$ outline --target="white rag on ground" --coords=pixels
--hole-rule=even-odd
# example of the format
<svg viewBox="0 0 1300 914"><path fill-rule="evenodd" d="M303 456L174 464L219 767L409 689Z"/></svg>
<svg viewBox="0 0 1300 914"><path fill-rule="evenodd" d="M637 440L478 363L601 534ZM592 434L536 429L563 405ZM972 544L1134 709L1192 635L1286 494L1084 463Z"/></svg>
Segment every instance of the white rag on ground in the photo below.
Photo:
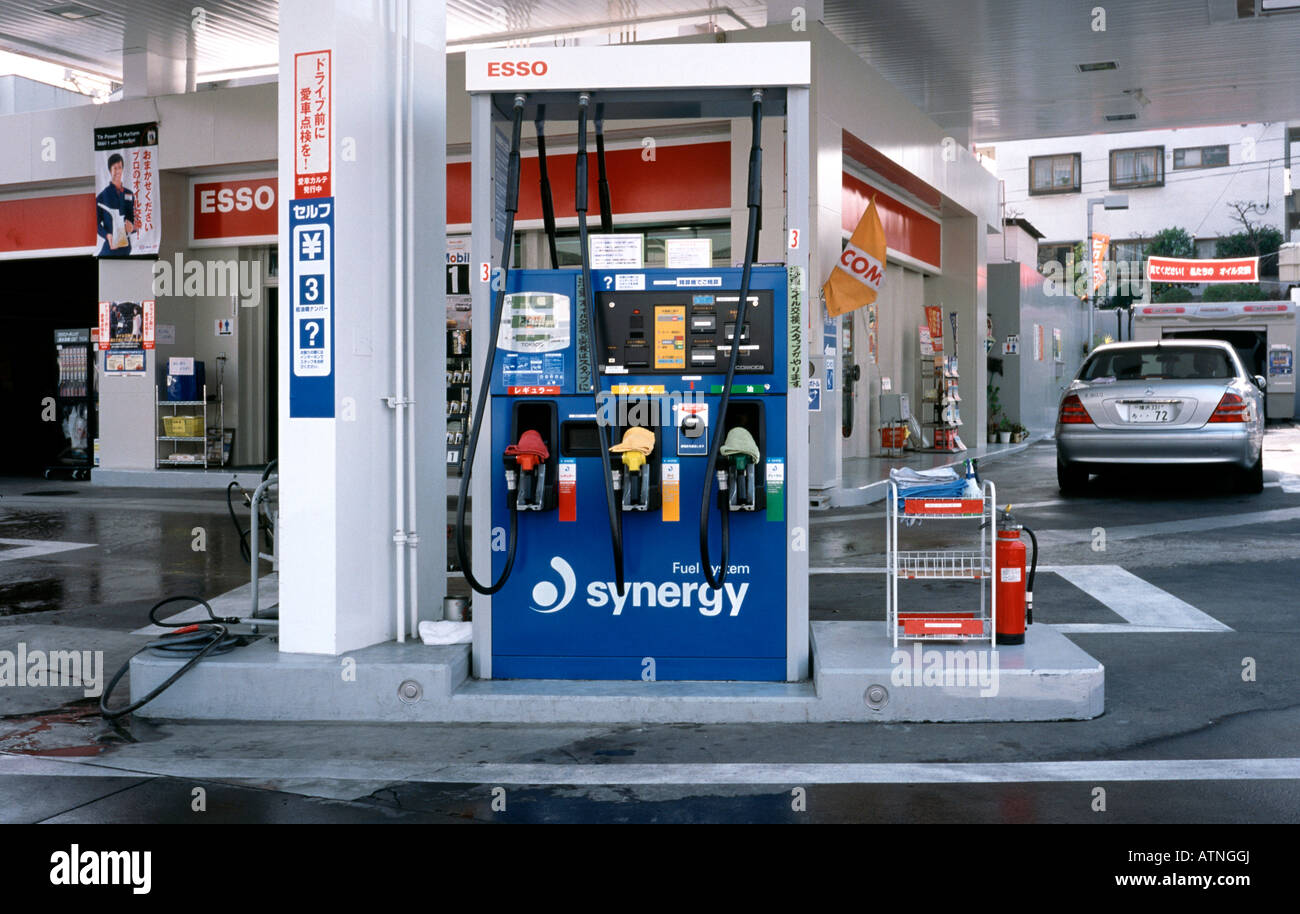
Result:
<svg viewBox="0 0 1300 914"><path fill-rule="evenodd" d="M418 629L421 640L428 645L440 645L464 643L470 643L472 639L472 622L458 622L443 620L441 621L420 621Z"/></svg>

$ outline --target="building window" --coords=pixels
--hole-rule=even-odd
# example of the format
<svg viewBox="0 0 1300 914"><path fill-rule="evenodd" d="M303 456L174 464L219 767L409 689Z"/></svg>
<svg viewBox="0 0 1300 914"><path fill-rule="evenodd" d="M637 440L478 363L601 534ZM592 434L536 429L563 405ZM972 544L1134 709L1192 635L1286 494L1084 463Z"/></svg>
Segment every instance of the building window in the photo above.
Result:
<svg viewBox="0 0 1300 914"><path fill-rule="evenodd" d="M1040 272L1044 271L1047 264L1052 263L1060 264L1063 269L1067 261L1067 257L1073 253L1078 242L1064 242L1047 244L1040 243L1038 247L1038 268Z"/></svg>
<svg viewBox="0 0 1300 914"><path fill-rule="evenodd" d="M1173 169L1185 169L1208 168L1225 166L1229 164L1228 145L1182 148L1173 150Z"/></svg>
<svg viewBox="0 0 1300 914"><path fill-rule="evenodd" d="M1134 240L1120 240L1112 241L1110 246L1111 252L1110 259L1117 263L1124 262L1129 263L1142 262L1145 258L1146 241L1142 239Z"/></svg>
<svg viewBox="0 0 1300 914"><path fill-rule="evenodd" d="M1164 146L1115 150L1110 153L1110 188L1115 189L1164 186Z"/></svg>
<svg viewBox="0 0 1300 914"><path fill-rule="evenodd" d="M1081 185L1081 157L1078 153L1049 156L1030 157L1029 162L1029 194L1046 194L1079 192Z"/></svg>

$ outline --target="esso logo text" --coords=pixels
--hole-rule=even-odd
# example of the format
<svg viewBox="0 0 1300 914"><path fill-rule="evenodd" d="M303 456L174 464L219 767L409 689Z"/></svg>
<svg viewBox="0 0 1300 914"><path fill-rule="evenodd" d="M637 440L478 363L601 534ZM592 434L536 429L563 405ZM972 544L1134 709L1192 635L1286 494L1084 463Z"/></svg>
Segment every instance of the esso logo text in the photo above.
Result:
<svg viewBox="0 0 1300 914"><path fill-rule="evenodd" d="M548 70L548 63L542 59L534 61L490 61L487 66L487 77L533 76L537 77L544 76Z"/></svg>
<svg viewBox="0 0 1300 914"><path fill-rule="evenodd" d="M272 208L275 204L275 190L273 186L264 184L256 187L244 186L236 188L224 187L219 189L203 190L199 192L199 211L206 214L212 213L248 212L255 208L264 211Z"/></svg>

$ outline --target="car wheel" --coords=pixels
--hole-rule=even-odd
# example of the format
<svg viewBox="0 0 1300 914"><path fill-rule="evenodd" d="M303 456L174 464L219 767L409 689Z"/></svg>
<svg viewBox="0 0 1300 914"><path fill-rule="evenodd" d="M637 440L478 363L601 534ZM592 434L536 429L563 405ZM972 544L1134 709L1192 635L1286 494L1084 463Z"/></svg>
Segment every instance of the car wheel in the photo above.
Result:
<svg viewBox="0 0 1300 914"><path fill-rule="evenodd" d="M1058 487L1062 495L1076 495L1082 493L1088 481L1089 473L1085 468L1065 461L1058 457L1057 466Z"/></svg>
<svg viewBox="0 0 1300 914"><path fill-rule="evenodd" d="M1238 487L1241 492L1247 494L1258 494L1262 492L1263 485L1262 453L1250 469L1238 470Z"/></svg>

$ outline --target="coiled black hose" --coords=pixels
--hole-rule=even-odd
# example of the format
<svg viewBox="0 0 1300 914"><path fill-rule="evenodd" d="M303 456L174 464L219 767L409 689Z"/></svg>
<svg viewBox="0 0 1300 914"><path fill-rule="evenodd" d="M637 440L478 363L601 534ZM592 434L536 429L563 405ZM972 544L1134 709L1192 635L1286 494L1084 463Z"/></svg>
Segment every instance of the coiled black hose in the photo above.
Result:
<svg viewBox="0 0 1300 914"><path fill-rule="evenodd" d="M153 625L166 626L156 615L158 609L175 602L185 601L204 606L211 622L185 626L148 643L129 658L114 675L101 695L99 705L102 716L109 720L115 720L137 710L150 702L172 685L204 658L226 653L245 642L242 637L230 635L226 626L241 621L236 617L217 617L208 602L199 597L180 595L167 598L155 604L149 611L149 620ZM117 709L110 709L108 703L113 690L129 669L131 659L148 649L164 655L185 656L191 658L160 685L139 700Z"/></svg>

